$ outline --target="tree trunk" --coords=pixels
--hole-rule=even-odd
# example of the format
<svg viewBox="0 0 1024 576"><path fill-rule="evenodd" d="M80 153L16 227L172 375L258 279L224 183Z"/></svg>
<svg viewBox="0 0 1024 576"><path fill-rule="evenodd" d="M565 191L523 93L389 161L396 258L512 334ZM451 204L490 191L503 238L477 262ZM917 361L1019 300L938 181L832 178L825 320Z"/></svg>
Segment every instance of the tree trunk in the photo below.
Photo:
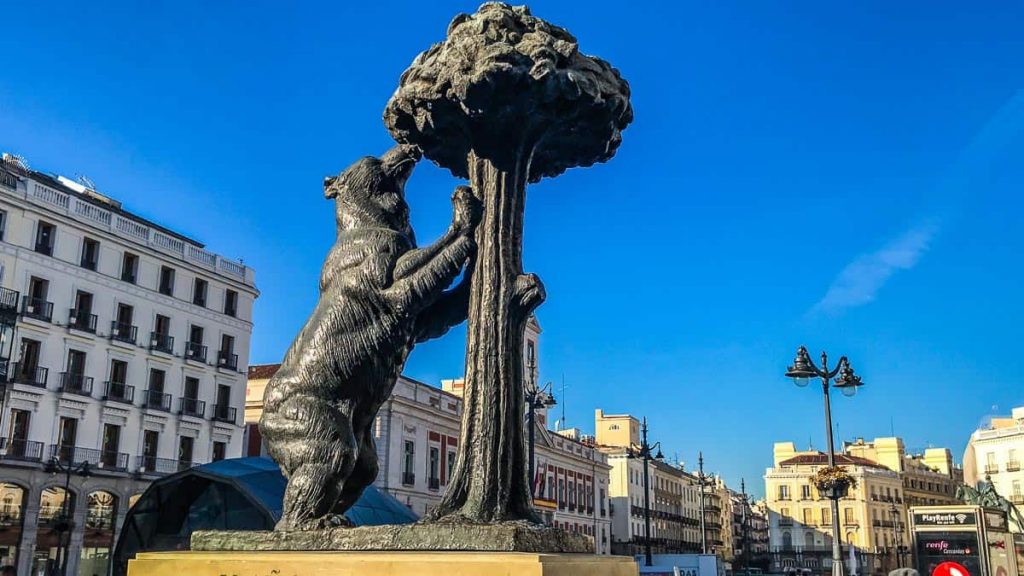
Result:
<svg viewBox="0 0 1024 576"><path fill-rule="evenodd" d="M468 159L469 176L474 193L484 204L484 214L475 236L478 249L471 285L461 439L453 475L444 498L431 518L479 522L521 520L540 522L534 511L527 477L524 432L525 401L522 347L526 323L531 313L544 299L543 286L535 275L523 274L521 257L525 191L532 148L523 145L511 159L495 161L470 152Z"/></svg>

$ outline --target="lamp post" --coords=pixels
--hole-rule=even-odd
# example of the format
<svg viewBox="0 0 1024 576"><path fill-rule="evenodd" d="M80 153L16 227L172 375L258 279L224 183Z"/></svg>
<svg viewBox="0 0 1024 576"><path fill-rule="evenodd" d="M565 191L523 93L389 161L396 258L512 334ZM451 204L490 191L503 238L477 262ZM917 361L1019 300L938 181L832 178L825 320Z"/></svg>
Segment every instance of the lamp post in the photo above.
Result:
<svg viewBox="0 0 1024 576"><path fill-rule="evenodd" d="M830 388L837 388L846 396L853 396L862 384L860 376L856 376L847 358L843 355L834 370L829 371L827 353L821 352L821 367L815 366L805 346L800 346L793 366L788 368L786 376L792 378L797 386L804 387L810 383L811 378L817 377L821 380L824 399L826 430L828 442L828 463L830 468L835 467L835 456L830 401ZM842 496L838 490L832 490L828 496L831 501L832 523L833 536L832 541L832 576L844 576L845 572L842 556L839 516L839 500ZM833 384L832 378L837 378Z"/></svg>
<svg viewBox="0 0 1024 576"><path fill-rule="evenodd" d="M556 401L551 391L552 383L549 382L539 389L536 384L536 367L535 360L531 358L528 368L530 379L525 388L525 401L528 412L528 449L529 479L531 490L531 499L536 496L535 457L535 410L542 408L549 408L555 405Z"/></svg>
<svg viewBox="0 0 1024 576"><path fill-rule="evenodd" d="M63 473L65 478L63 499L59 516L53 523L54 530L58 532L58 539L57 554L53 574L65 576L67 572L68 550L70 543L70 533L74 527L74 523L69 514L68 508L70 497L69 493L71 474L78 474L85 478L91 475L90 463L87 461L76 464L70 462L65 464L53 456L46 465L45 471L52 474ZM65 534L67 534L67 542L65 542Z"/></svg>
<svg viewBox="0 0 1024 576"><path fill-rule="evenodd" d="M643 462L644 514L645 524L645 566L653 566L652 558L651 541L649 493L649 461L653 459L661 460L665 458L660 449L660 441L651 446L648 440L648 429L646 416L642 422L642 435L640 447L627 451L628 456L632 458L641 458ZM652 452L657 450L656 454L652 458Z"/></svg>
<svg viewBox="0 0 1024 576"><path fill-rule="evenodd" d="M741 519L742 549L742 555L745 575L749 576L750 551L748 545L748 531L747 520L748 498L745 489L745 479L741 478L741 504L742 508Z"/></svg>
<svg viewBox="0 0 1024 576"><path fill-rule="evenodd" d="M893 522L896 556L896 568L899 569L903 567L903 556L902 533L900 518L901 514L899 509L893 501L890 508L890 511L893 518Z"/></svg>
<svg viewBox="0 0 1024 576"><path fill-rule="evenodd" d="M701 535L701 553L705 555L708 553L707 548L706 530L705 493L704 489L705 481L705 477L703 467L703 456L701 451L698 458L698 483L700 495L699 500L700 527Z"/></svg>

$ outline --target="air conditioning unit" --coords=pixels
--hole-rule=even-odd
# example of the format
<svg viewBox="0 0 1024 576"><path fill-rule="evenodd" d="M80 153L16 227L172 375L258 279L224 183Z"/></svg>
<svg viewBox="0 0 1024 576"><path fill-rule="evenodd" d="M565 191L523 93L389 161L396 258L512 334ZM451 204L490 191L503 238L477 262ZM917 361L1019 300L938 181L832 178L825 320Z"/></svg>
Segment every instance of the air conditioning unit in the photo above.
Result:
<svg viewBox="0 0 1024 576"><path fill-rule="evenodd" d="M186 349L186 356L188 357L192 357L196 355L196 351L195 349L190 347Z"/></svg>
<svg viewBox="0 0 1024 576"><path fill-rule="evenodd" d="M77 316L73 315L71 317L70 315L69 322L71 324L76 324L78 323L77 318Z"/></svg>
<svg viewBox="0 0 1024 576"><path fill-rule="evenodd" d="M224 365L226 365L228 361L228 358L225 356L221 356L219 359L219 364Z"/></svg>
<svg viewBox="0 0 1024 576"><path fill-rule="evenodd" d="M26 311L30 314L35 314L35 306L30 304L26 306Z"/></svg>

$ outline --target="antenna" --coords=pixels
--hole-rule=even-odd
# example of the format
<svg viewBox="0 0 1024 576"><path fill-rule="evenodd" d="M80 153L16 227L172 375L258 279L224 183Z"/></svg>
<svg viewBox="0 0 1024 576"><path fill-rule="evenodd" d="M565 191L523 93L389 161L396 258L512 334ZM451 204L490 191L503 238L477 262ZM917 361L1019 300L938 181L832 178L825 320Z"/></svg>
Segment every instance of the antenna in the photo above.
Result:
<svg viewBox="0 0 1024 576"><path fill-rule="evenodd" d="M562 374L561 393L562 400L561 403L561 417L560 421L562 426L566 426L566 422L565 407L567 402L565 392L566 388L564 371Z"/></svg>
<svg viewBox="0 0 1024 576"><path fill-rule="evenodd" d="M77 178L78 182L87 188L94 191L96 190L96 186L94 182L86 176L80 174Z"/></svg>
<svg viewBox="0 0 1024 576"><path fill-rule="evenodd" d="M894 424L894 418L891 414L890 419L890 428L891 436L895 437Z"/></svg>

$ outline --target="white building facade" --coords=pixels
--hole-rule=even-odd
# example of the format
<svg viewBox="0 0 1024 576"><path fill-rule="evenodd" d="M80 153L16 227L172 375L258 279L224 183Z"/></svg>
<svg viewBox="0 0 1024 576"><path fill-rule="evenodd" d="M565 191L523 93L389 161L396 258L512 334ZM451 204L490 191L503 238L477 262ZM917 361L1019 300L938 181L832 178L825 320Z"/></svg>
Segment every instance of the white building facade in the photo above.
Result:
<svg viewBox="0 0 1024 576"><path fill-rule="evenodd" d="M132 498L142 492L153 478L201 463L242 455L242 422L253 304L258 295L252 269L207 251L201 244L124 210L119 203L76 182L27 169L24 163L6 156L0 167L0 369L4 386L0 426L0 522L9 528L0 539L0 563L17 565L18 573L31 574L57 559L59 548L67 550L67 574L105 573L111 545ZM66 512L74 522L69 538L58 521ZM68 482L70 496L65 504L64 482ZM47 463L59 472L48 473Z"/></svg>
<svg viewBox="0 0 1024 576"><path fill-rule="evenodd" d="M977 430L971 435L964 457L964 482L971 486L975 486L980 482L990 480L998 493L1020 507L1024 508L1024 472L1020 463L1024 457L1024 407L1013 408L1011 417L993 418L988 425ZM1012 528L1016 529L1016 525L1011 523Z"/></svg>

